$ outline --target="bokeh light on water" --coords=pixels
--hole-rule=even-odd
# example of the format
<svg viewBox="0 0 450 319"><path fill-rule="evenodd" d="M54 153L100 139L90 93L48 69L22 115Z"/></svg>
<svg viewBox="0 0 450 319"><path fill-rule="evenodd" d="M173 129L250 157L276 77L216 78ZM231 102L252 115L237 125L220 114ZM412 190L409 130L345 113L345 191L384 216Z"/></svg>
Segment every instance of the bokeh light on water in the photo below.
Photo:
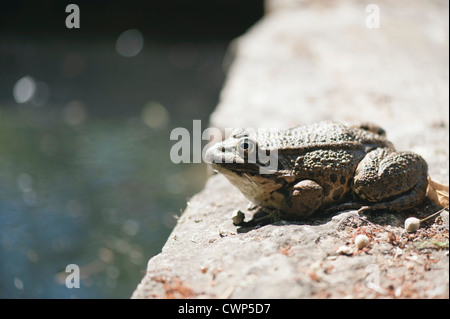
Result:
<svg viewBox="0 0 450 319"><path fill-rule="evenodd" d="M144 44L144 40L142 35L140 31L135 29L129 29L131 30L124 31L118 38L116 42L116 49L119 54L125 57L132 57L137 55L142 49Z"/></svg>
<svg viewBox="0 0 450 319"><path fill-rule="evenodd" d="M145 124L154 129L161 129L166 128L170 120L168 112L164 106L157 102L148 102L144 107L142 113L142 119Z"/></svg>
<svg viewBox="0 0 450 319"><path fill-rule="evenodd" d="M14 99L15 99L17 103L24 103L30 100L33 96L35 92L36 86L35 82L33 78L29 76L25 76L18 80L14 86L13 93Z"/></svg>

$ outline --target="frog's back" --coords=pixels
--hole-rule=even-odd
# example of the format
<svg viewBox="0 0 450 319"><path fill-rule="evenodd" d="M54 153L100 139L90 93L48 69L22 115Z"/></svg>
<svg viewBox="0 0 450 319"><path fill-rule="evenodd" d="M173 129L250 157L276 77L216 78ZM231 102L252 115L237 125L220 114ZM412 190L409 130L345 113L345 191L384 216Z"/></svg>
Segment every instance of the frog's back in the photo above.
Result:
<svg viewBox="0 0 450 319"><path fill-rule="evenodd" d="M300 150L304 148L327 148L335 146L340 147L361 147L368 146L370 149L373 146L389 146L390 144L386 139L384 135L380 135L368 130L357 127L351 127L338 123L326 121L328 122L319 122L308 125L304 125L287 129L267 132L258 135L258 141L261 147L268 149L276 149L279 151Z"/></svg>

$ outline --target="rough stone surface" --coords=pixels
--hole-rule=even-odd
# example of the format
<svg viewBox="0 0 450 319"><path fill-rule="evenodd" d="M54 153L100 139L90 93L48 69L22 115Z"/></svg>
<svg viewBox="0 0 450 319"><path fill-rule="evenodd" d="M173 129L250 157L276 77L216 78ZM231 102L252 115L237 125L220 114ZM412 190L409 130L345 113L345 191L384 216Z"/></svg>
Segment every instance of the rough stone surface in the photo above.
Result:
<svg viewBox="0 0 450 319"><path fill-rule="evenodd" d="M371 215L359 218L355 211L344 212L334 216L326 216L304 223L281 221L258 227L241 227L233 225L231 218L234 208L246 212L246 220L250 220L255 212L248 210L248 201L219 174L210 178L202 192L193 197L168 240L161 253L150 260L146 275L133 294L133 298L336 298L350 297L357 298L396 297L442 298L448 296L448 258L445 254L446 250L432 244L432 240L448 240L448 228L434 224L409 237L402 224L410 212L396 217L391 214ZM370 239L369 247L358 250L353 239L359 234L366 234ZM338 250L342 246L348 246L350 253L341 254ZM367 288L371 280L375 282L373 287Z"/></svg>
<svg viewBox="0 0 450 319"><path fill-rule="evenodd" d="M398 149L416 151L428 161L431 177L447 184L449 176L448 69L448 1L377 1L381 11L380 29L367 29L365 23L367 1L315 1L269 0L265 17L232 45L233 57L219 105L211 117L211 126L222 128L237 127L285 127L327 119L345 122L373 121L385 128L390 139ZM192 198L160 254L150 259L146 274L134 293L133 298L439 298L449 297L448 246L448 214L423 222L417 232L409 234L404 229L405 220L412 216L422 219L439 209L427 201L416 209L400 213L380 212L360 216L354 211L342 212L333 216L324 216L301 222L291 222L273 219L270 223L262 222L260 212L248 207L248 201L223 176L215 175L209 179L203 191ZM353 240L361 233L369 238L369 245L358 250ZM231 216L237 209L245 213L245 223L234 226Z"/></svg>

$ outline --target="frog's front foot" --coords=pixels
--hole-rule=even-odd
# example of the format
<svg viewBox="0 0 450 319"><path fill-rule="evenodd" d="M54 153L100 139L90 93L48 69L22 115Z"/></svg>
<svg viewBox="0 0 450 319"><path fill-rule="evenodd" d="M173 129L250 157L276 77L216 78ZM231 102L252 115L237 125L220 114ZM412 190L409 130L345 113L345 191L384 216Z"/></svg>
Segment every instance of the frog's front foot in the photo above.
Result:
<svg viewBox="0 0 450 319"><path fill-rule="evenodd" d="M304 219L310 216L319 209L322 203L324 196L324 192L322 187L317 183L311 180L302 180L295 184L292 188L289 196L286 201L288 206L283 209L282 217L286 219Z"/></svg>
<svg viewBox="0 0 450 319"><path fill-rule="evenodd" d="M256 211L251 220L242 222L237 225L244 229L252 228L255 227L259 227L277 222L280 220L281 212L277 209L273 208L259 207L260 208Z"/></svg>

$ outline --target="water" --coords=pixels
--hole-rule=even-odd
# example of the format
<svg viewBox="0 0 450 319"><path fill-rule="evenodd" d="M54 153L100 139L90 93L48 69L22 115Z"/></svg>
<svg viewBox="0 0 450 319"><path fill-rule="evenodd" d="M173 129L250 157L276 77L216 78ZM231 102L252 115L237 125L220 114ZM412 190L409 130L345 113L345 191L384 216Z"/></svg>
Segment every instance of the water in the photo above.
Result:
<svg viewBox="0 0 450 319"><path fill-rule="evenodd" d="M68 42L61 38L47 37L20 38L2 35L0 39L0 298L129 298L143 276L148 259L160 251L188 199L202 188L206 175L204 164L173 164L169 158L170 148L175 142L169 139L171 129L180 126L192 129L192 119L201 119L205 129L210 112L215 106L223 80L222 62L227 42L192 43L188 42L166 43L147 41L134 57L125 57L116 50L116 38ZM81 280L79 289L68 289L65 284L66 266L74 263L80 267Z"/></svg>

